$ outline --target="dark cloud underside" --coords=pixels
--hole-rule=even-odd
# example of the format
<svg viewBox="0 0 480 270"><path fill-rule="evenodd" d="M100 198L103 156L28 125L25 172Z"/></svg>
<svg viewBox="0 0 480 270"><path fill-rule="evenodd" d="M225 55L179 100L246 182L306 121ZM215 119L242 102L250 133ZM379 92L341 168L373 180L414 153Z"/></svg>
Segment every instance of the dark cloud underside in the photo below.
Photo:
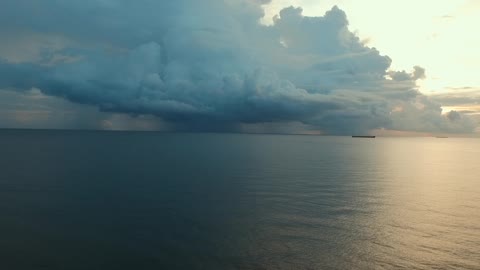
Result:
<svg viewBox="0 0 480 270"><path fill-rule="evenodd" d="M300 8L285 8L274 20L274 25L267 26L257 23L263 15L262 5L268 1L250 0L188 0L166 1L141 0L137 1L114 0L55 1L5 0L0 11L0 34L13 40L30 40L32 44L38 44L29 60L19 60L5 50L0 65L0 87L24 91L35 87L47 95L61 97L75 103L93 105L108 113L123 113L133 116L152 115L185 130L237 131L239 126L271 123L288 125L292 123L332 134L364 133L378 128L434 132L469 132L475 129L474 123L462 114L442 115L440 105L417 91L416 80L425 78L425 70L416 66L412 72L389 71L391 59L364 45L355 34L348 30L347 15L335 6L322 17L305 17Z"/></svg>

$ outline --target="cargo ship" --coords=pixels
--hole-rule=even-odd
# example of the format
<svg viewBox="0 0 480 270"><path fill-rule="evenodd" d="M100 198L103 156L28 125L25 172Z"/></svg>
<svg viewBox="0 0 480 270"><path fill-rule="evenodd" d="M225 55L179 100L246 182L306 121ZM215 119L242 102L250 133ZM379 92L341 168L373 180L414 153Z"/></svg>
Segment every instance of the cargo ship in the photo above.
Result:
<svg viewBox="0 0 480 270"><path fill-rule="evenodd" d="M376 136L352 136L352 138L376 138Z"/></svg>

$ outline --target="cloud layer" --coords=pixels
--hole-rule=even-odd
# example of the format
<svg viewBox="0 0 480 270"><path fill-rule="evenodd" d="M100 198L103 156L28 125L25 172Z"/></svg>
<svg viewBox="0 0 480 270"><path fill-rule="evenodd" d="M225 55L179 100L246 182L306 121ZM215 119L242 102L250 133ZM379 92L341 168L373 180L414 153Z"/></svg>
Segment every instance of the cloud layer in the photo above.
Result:
<svg viewBox="0 0 480 270"><path fill-rule="evenodd" d="M364 45L355 34L348 30L347 15L335 6L322 17L307 17L302 14L302 9L291 7L283 9L270 26L260 25L265 0L191 0L161 1L93 0L62 2L51 0L6 0L0 12L0 35L36 45L28 51L33 55L27 59L18 58L14 50L3 50L0 66L0 87L24 91L36 87L44 94L64 98L75 103L93 105L103 111L124 113L134 116L153 115L183 130L220 131L235 131L242 127L271 123L298 126L331 134L363 133L379 128L428 132L472 132L476 125L467 117L457 112L443 116L440 105L417 91L416 81L425 77L425 70L416 66L412 72L389 70L391 59Z"/></svg>

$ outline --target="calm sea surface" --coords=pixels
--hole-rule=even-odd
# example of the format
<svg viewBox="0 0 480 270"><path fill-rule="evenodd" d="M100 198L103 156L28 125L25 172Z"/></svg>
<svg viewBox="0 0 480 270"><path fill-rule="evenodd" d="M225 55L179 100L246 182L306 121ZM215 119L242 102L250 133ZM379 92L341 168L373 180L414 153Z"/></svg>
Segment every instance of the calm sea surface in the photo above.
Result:
<svg viewBox="0 0 480 270"><path fill-rule="evenodd" d="M0 130L0 269L223 269L480 269L480 139L393 138L361 139L335 137L252 135L128 133Z"/></svg>

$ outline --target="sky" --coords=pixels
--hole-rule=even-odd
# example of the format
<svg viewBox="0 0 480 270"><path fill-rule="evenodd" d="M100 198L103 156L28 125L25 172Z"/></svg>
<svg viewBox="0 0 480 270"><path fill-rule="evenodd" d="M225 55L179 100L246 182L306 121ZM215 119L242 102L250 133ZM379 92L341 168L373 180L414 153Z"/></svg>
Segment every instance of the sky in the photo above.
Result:
<svg viewBox="0 0 480 270"><path fill-rule="evenodd" d="M421 90L427 93L447 91L452 88L480 85L480 77L476 74L480 67L480 38L475 33L475 25L480 25L480 1L472 0L426 1L407 0L403 1L392 1L366 0L362 1L346 0L321 0L277 0L269 5L263 22L269 24L273 16L285 6L292 5L303 7L305 14L311 16L323 15L332 5L337 5L347 13L350 24L350 29L355 32L370 46L374 46L392 58L392 69L401 70L409 70L415 64L420 65L428 70L429 75L421 84Z"/></svg>
<svg viewBox="0 0 480 270"><path fill-rule="evenodd" d="M167 1L143 0L92 0L61 2L50 0L5 0L0 13L0 128L55 128L80 129L292 133L348 135L358 134L478 134L480 119L480 76L475 76L480 68L480 37L476 35L475 26L480 24L480 2L465 0L437 1L269 0L189 0Z"/></svg>

